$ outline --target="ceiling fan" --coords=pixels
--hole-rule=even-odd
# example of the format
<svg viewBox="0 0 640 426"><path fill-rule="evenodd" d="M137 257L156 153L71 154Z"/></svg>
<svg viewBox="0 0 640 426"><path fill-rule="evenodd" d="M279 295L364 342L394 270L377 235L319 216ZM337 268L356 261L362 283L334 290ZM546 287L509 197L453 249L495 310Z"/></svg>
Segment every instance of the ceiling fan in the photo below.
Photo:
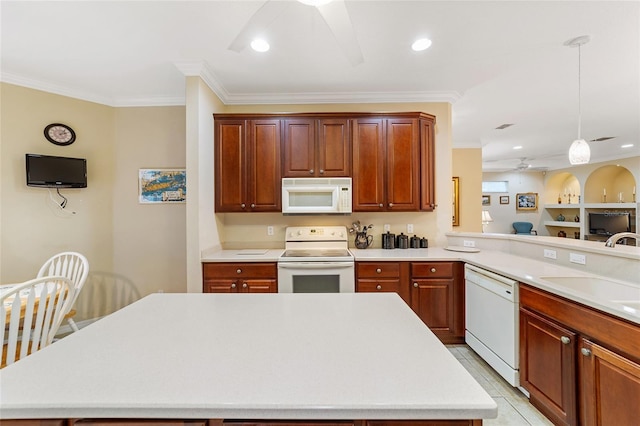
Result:
<svg viewBox="0 0 640 426"><path fill-rule="evenodd" d="M521 157L519 162L514 168L514 170L519 172L528 171L545 171L549 168L545 167L532 167L532 165L531 164L526 162L527 158L525 157Z"/></svg>
<svg viewBox="0 0 640 426"><path fill-rule="evenodd" d="M353 66L359 65L364 59L344 0L298 0L299 2L316 9L333 34L341 49ZM276 18L295 3L291 1L271 0L266 0L264 4L258 9L244 26L229 46L228 49L239 53L249 45L253 38L266 31Z"/></svg>

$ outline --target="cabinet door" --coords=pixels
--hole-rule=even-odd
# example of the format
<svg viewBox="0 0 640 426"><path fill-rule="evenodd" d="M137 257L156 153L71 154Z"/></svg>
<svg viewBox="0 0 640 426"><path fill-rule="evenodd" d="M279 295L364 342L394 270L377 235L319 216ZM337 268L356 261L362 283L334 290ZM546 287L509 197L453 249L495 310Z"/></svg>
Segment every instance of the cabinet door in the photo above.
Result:
<svg viewBox="0 0 640 426"><path fill-rule="evenodd" d="M203 292L206 293L234 293L238 292L239 286L239 281L232 279L204 279Z"/></svg>
<svg viewBox="0 0 640 426"><path fill-rule="evenodd" d="M353 182L353 211L385 211L385 177L384 173L385 157L383 120L377 119L359 119L352 122Z"/></svg>
<svg viewBox="0 0 640 426"><path fill-rule="evenodd" d="M281 161L280 149L281 135L280 120L274 119L266 119L264 120L251 120L250 125L251 131L248 160L247 200L248 204L244 211L265 212L281 212Z"/></svg>
<svg viewBox="0 0 640 426"><path fill-rule="evenodd" d="M420 209L424 211L433 211L435 208L435 142L434 125L433 121L424 119L420 121L420 188L421 192L420 197Z"/></svg>
<svg viewBox="0 0 640 426"><path fill-rule="evenodd" d="M250 280L243 281L241 286L242 292L253 293L277 293L277 283L275 279L248 279Z"/></svg>
<svg viewBox="0 0 640 426"><path fill-rule="evenodd" d="M386 129L387 193L387 210L392 211L418 211L420 206L420 187L419 172L420 168L419 147L419 132L418 119L387 119Z"/></svg>
<svg viewBox="0 0 640 426"><path fill-rule="evenodd" d="M530 392L530 402L557 425L577 425L576 386L576 365L575 356L577 345L575 333L526 309L520 308L520 374L521 386Z"/></svg>
<svg viewBox="0 0 640 426"><path fill-rule="evenodd" d="M412 279L411 298L411 307L423 321L443 342L448 343L453 340L456 334L455 327L454 280L452 279Z"/></svg>
<svg viewBox="0 0 640 426"><path fill-rule="evenodd" d="M317 139L318 149L317 175L327 177L346 177L351 176L351 150L349 126L349 121L346 119L322 119L318 121L318 135Z"/></svg>
<svg viewBox="0 0 640 426"><path fill-rule="evenodd" d="M216 120L214 125L215 141L214 153L215 159L215 212L238 212L245 211L246 203L246 171L245 167L246 159L246 122L242 120Z"/></svg>
<svg viewBox="0 0 640 426"><path fill-rule="evenodd" d="M283 173L284 177L307 177L314 176L316 172L315 166L316 162L315 119L289 119L284 121L284 169Z"/></svg>
<svg viewBox="0 0 640 426"><path fill-rule="evenodd" d="M581 425L636 425L640 416L640 364L604 348L583 338L580 343L580 350L579 359L581 383L580 393L581 397Z"/></svg>

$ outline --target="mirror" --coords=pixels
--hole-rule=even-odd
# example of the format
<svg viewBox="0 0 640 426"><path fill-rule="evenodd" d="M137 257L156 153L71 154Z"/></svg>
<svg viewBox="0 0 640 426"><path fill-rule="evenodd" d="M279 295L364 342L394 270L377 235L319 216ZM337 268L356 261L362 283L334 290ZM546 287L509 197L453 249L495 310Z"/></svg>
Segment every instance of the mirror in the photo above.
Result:
<svg viewBox="0 0 640 426"><path fill-rule="evenodd" d="M452 180L452 226L460 226L459 219L459 177L453 177Z"/></svg>

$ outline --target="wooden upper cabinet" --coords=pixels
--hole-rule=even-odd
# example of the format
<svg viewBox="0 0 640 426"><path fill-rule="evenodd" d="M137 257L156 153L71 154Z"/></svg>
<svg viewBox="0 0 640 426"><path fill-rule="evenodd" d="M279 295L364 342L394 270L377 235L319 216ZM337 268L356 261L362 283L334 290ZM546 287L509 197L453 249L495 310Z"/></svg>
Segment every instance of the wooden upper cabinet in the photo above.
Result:
<svg viewBox="0 0 640 426"><path fill-rule="evenodd" d="M322 119L306 118L284 119L284 138L283 142L284 158L283 177L342 177L351 175L349 119L332 118Z"/></svg>
<svg viewBox="0 0 640 426"><path fill-rule="evenodd" d="M353 211L418 211L421 205L420 198L420 128L419 119L396 117L385 119L355 119L352 125L353 131L352 145L353 153Z"/></svg>
<svg viewBox="0 0 640 426"><path fill-rule="evenodd" d="M280 120L273 119L242 120L238 119L216 119L214 124L215 142L214 154L215 158L215 212L270 212L281 211L281 176L280 149L281 131Z"/></svg>

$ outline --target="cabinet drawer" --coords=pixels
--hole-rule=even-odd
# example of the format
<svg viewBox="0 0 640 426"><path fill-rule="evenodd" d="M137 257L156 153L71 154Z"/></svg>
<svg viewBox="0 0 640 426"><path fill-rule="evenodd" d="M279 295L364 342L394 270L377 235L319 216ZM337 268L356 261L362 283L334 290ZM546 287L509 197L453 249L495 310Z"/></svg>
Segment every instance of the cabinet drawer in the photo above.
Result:
<svg viewBox="0 0 640 426"><path fill-rule="evenodd" d="M245 278L249 277L258 278L277 278L277 267L276 263L217 263L213 262L211 263L203 263L203 279L228 278Z"/></svg>
<svg viewBox="0 0 640 426"><path fill-rule="evenodd" d="M395 262L369 263L362 263L358 262L357 265L357 277L368 277L372 278L387 277L398 278L400 275L400 264Z"/></svg>
<svg viewBox="0 0 640 426"><path fill-rule="evenodd" d="M393 292L400 293L400 285L399 280L386 280L364 279L359 279L356 284L356 291L361 292Z"/></svg>
<svg viewBox="0 0 640 426"><path fill-rule="evenodd" d="M411 263L411 276L414 278L420 277L421 278L451 278L454 274L454 262L425 262L423 263Z"/></svg>

